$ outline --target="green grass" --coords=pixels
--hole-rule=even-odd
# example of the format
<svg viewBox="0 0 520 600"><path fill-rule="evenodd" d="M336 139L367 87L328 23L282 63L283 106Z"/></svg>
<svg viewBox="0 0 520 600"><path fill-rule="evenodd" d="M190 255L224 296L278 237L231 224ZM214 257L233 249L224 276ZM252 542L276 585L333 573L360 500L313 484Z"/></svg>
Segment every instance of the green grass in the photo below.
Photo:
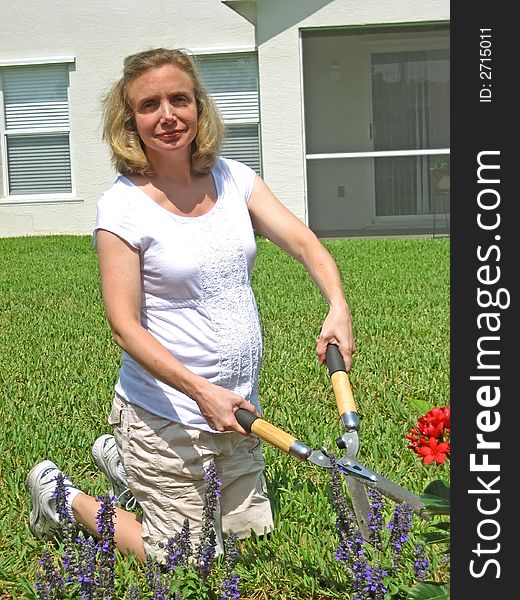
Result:
<svg viewBox="0 0 520 600"><path fill-rule="evenodd" d="M121 354L112 341L101 301L96 256L89 237L49 237L0 239L0 420L3 429L0 438L0 598L29 598L42 545L28 530L29 497L26 488L26 474L35 463L48 457L60 465L78 486L95 495L105 492L106 482L90 458L92 440L109 429L107 417ZM361 416L359 461L419 494L433 478L449 479L449 466L425 467L408 448L404 435L420 414L409 400L418 398L439 406L449 404L449 238L410 238L378 240L332 240L324 242L341 270L353 317L357 349L349 377ZM323 300L302 266L266 240L260 239L253 281L264 331L264 359L260 389L265 418L316 448L324 445L333 450L341 429L327 372L315 359L315 340L327 310ZM334 561L335 538L334 516L328 500L328 473L265 445L266 473L275 513L276 533L267 541L254 540L247 543L239 567L242 598L268 599L345 598L348 587L342 567ZM118 571L123 579L131 567L122 560Z"/></svg>

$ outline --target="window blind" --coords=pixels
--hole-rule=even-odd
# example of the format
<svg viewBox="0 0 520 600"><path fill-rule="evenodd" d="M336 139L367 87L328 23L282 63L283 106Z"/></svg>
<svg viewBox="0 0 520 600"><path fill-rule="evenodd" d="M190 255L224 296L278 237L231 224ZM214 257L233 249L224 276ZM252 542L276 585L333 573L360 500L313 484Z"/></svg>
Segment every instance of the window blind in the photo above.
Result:
<svg viewBox="0 0 520 600"><path fill-rule="evenodd" d="M224 157L234 159L243 162L260 174L261 166L258 129L258 125L234 125L228 127L228 133L222 147L221 153Z"/></svg>
<svg viewBox="0 0 520 600"><path fill-rule="evenodd" d="M15 67L9 67L2 70L7 161L9 195L26 195L60 193L70 193L72 189L69 132L68 69L65 64L44 64Z"/></svg>
<svg viewBox="0 0 520 600"><path fill-rule="evenodd" d="M227 135L222 148L222 155L245 163L259 173L261 168L261 159L259 139L259 103L257 58L255 54L228 54L198 57L198 68L205 86L217 105L227 126Z"/></svg>
<svg viewBox="0 0 520 600"><path fill-rule="evenodd" d="M9 163L9 189L11 195L24 195L58 193L67 193L71 191L71 172L69 140L68 135L41 135L39 136L20 136L7 138L7 152Z"/></svg>

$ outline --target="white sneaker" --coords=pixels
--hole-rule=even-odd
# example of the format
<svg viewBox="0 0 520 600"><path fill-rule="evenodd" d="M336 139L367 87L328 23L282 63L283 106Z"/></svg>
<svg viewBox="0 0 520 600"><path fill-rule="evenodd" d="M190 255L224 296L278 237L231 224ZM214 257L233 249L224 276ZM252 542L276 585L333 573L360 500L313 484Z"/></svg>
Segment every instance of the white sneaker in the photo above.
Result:
<svg viewBox="0 0 520 600"><path fill-rule="evenodd" d="M27 485L31 494L32 506L29 517L29 527L34 536L40 539L52 539L55 533L60 530L60 520L56 508L56 500L55 493L57 476L62 473L58 467L50 460L46 460L33 467L29 473L27 479ZM69 479L64 476L64 485L71 491L78 492ZM72 510L70 514L72 517Z"/></svg>
<svg viewBox="0 0 520 600"><path fill-rule="evenodd" d="M137 503L129 490L124 470L117 449L113 435L105 434L96 439L92 447L92 454L95 462L99 469L103 472L110 482L111 488L109 493L117 498L119 502L125 506L128 510L132 510Z"/></svg>

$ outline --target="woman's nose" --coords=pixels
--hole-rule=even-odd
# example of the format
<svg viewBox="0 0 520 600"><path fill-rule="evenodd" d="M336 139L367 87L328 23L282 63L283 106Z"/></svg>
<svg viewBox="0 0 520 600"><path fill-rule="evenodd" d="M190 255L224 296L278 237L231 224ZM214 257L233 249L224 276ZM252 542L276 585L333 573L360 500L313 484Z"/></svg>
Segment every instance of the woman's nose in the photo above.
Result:
<svg viewBox="0 0 520 600"><path fill-rule="evenodd" d="M175 115L172 106L167 102L166 102L161 105L161 119L166 122L170 122L175 119Z"/></svg>

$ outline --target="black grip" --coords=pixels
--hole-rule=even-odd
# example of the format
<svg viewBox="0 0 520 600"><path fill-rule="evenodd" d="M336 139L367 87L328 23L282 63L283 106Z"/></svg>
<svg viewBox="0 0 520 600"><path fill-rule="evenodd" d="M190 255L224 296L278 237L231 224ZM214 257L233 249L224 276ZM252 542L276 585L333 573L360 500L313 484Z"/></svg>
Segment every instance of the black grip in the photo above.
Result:
<svg viewBox="0 0 520 600"><path fill-rule="evenodd" d="M247 410L239 408L235 413L235 417L238 422L243 428L245 430L250 433L253 424L255 420L259 418L258 416L251 412Z"/></svg>
<svg viewBox="0 0 520 600"><path fill-rule="evenodd" d="M334 344L328 344L326 351L326 362L329 372L330 377L334 373L338 371L342 371L346 372L346 367L342 356L338 346Z"/></svg>

